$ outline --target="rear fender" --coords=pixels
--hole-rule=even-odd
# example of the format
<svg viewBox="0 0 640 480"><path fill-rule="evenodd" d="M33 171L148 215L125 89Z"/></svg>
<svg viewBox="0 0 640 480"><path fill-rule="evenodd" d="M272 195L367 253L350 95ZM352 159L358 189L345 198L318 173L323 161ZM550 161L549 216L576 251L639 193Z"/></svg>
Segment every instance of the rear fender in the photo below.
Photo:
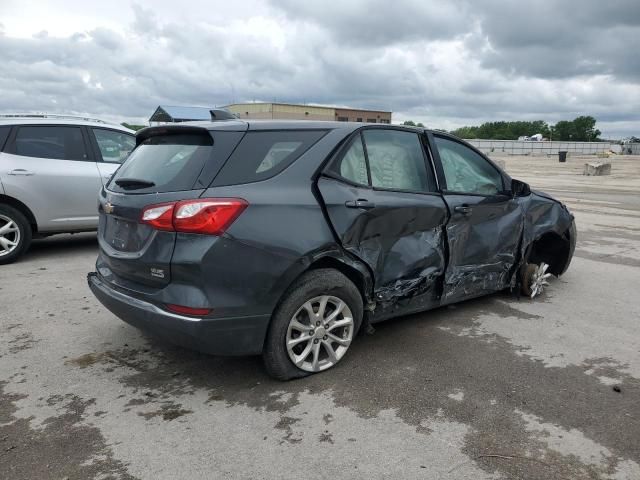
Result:
<svg viewBox="0 0 640 480"><path fill-rule="evenodd" d="M373 300L373 291L374 279L373 274L367 265L347 252L336 244L331 244L310 253L300 258L289 267L274 287L280 294L279 304L283 296L300 276L309 270L319 268L333 268L343 273L355 284L362 294L365 310L372 309L375 304Z"/></svg>

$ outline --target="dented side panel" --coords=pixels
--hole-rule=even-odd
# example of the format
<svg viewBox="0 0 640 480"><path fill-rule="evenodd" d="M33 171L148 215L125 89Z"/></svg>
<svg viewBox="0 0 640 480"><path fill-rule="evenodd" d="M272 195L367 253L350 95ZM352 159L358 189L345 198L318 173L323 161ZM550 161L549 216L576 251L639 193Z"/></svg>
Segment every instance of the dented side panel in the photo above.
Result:
<svg viewBox="0 0 640 480"><path fill-rule="evenodd" d="M570 253L566 264L556 274L562 274L568 265L575 243L575 229L572 216L561 203L540 192L533 192L527 197L452 195L445 196L384 191L349 185L334 179L322 177L317 182L331 224L344 249L369 267L373 280L374 321L455 302L507 288L516 284L518 268L526 261L531 244L547 233L555 233L566 242ZM376 206L368 209L348 208L344 203L358 199L365 199ZM456 206L471 206L471 214L456 213Z"/></svg>
<svg viewBox="0 0 640 480"><path fill-rule="evenodd" d="M533 191L530 196L519 198L523 212L523 235L520 256L521 263L526 261L529 250L532 244L548 233L553 233L567 242L568 254L567 260L563 266L552 272L557 275L562 274L567 269L574 251L576 239L576 233L573 215L568 211L564 205L543 192Z"/></svg>
<svg viewBox="0 0 640 480"><path fill-rule="evenodd" d="M522 208L519 201L504 195L490 197L446 194L445 199L452 213L446 229L446 233L449 256L444 282L442 304L446 304L498 290L509 286L514 265L518 262L519 248L523 230L523 217ZM456 207L468 207L468 213L456 213Z"/></svg>
<svg viewBox="0 0 640 480"><path fill-rule="evenodd" d="M445 252L444 229L449 214L441 195L408 193L355 187L330 178L322 177L318 181L318 188L323 198L329 219L344 248L367 264L373 273L374 281L374 299L377 304L375 315L376 319L420 309L428 308L437 304L440 293L440 282L445 270ZM368 209L348 208L344 202L365 199L376 206Z"/></svg>
<svg viewBox="0 0 640 480"><path fill-rule="evenodd" d="M569 229L574 217L562 204L546 194L538 191L532 191L531 195L520 198L525 215L524 243L527 245L538 238L545 233L552 232L562 235Z"/></svg>
<svg viewBox="0 0 640 480"><path fill-rule="evenodd" d="M453 213L446 230L449 255L445 277L442 304L450 303L515 286L517 282L517 273L521 265L527 262L531 246L545 234L553 233L567 243L567 261L551 273L558 275L566 271L575 247L576 235L573 217L561 203L540 191L530 195L500 202L489 198L483 198L473 205L473 197L459 196L444 196ZM454 212L455 206L468 203L473 209L472 214L466 218Z"/></svg>

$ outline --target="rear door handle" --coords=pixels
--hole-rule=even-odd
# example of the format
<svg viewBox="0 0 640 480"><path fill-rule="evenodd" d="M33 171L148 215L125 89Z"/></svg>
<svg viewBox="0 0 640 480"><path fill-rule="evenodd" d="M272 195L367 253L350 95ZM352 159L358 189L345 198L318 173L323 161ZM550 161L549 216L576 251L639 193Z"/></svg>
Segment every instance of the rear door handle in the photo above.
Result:
<svg viewBox="0 0 640 480"><path fill-rule="evenodd" d="M14 169L8 173L8 175L19 176L30 176L35 175L35 172L30 171L23 169Z"/></svg>
<svg viewBox="0 0 640 480"><path fill-rule="evenodd" d="M356 199L358 200L345 201L345 206L349 208L357 208L368 209L375 208L375 203L369 201L365 199Z"/></svg>
<svg viewBox="0 0 640 480"><path fill-rule="evenodd" d="M470 215L472 212L472 208L466 205L461 205L463 206L456 206L454 209L455 212L464 215Z"/></svg>

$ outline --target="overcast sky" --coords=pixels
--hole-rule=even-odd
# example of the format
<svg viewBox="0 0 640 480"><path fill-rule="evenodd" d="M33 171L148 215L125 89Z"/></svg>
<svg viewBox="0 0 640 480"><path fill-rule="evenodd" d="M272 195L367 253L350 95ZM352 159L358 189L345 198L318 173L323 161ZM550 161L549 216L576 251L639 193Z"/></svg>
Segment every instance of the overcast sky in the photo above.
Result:
<svg viewBox="0 0 640 480"><path fill-rule="evenodd" d="M238 101L278 101L316 103L393 110L395 122L412 119L432 127L449 129L494 120L542 119L549 122L593 114L604 134L617 138L640 133L640 0L550 0L546 1L450 0L304 0L172 1L0 0L0 111L40 111L89 114L113 120L145 121L159 104L218 106Z"/></svg>

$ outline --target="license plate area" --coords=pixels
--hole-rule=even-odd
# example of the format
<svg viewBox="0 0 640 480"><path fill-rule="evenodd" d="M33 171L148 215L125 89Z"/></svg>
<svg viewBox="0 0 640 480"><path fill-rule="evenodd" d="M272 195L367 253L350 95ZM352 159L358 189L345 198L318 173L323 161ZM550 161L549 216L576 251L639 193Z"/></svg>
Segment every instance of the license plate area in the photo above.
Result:
<svg viewBox="0 0 640 480"><path fill-rule="evenodd" d="M107 216L104 240L115 250L126 252L136 252L141 250L149 234L148 228L136 222L112 216Z"/></svg>

